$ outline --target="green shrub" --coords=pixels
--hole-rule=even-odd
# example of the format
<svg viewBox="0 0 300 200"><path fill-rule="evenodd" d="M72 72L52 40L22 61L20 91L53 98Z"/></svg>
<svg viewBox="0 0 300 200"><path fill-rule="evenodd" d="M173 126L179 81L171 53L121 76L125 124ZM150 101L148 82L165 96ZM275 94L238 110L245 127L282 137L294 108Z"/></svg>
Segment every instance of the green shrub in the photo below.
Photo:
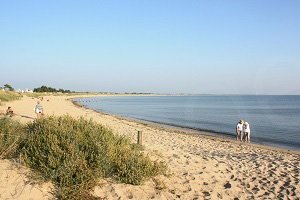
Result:
<svg viewBox="0 0 300 200"><path fill-rule="evenodd" d="M148 178L165 172L166 166L160 163L153 162L130 143L129 139L116 135L110 130L92 121L81 118L77 120L67 115L62 117L51 117L39 119L27 125L26 129L27 137L20 145L22 157L26 163L46 180L51 180L56 186L59 199L90 199L89 190L94 187L97 179L101 177L111 177L120 182L132 184L140 184Z"/></svg>
<svg viewBox="0 0 300 200"><path fill-rule="evenodd" d="M139 185L140 184L148 178L152 176L154 176L165 171L165 166L160 163L155 162L153 163L150 159L139 152L136 152L126 148L118 148L120 149L116 149L116 154L113 156L111 169L113 169L112 174L115 179L120 181L121 182L135 185Z"/></svg>
<svg viewBox="0 0 300 200"><path fill-rule="evenodd" d="M9 118L4 118L0 119L0 158L10 158L16 156L20 142L24 139L25 135L24 126L17 122L12 120Z"/></svg>

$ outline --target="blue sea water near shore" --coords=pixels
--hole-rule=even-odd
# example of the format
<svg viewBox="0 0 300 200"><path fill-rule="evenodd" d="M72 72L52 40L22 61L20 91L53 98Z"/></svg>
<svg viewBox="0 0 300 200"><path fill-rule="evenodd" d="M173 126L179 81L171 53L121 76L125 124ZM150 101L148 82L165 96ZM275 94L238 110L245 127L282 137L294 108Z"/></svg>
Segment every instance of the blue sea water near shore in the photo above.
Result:
<svg viewBox="0 0 300 200"><path fill-rule="evenodd" d="M200 95L198 96L117 96L105 97L79 98L74 100L87 107L102 112L114 114L125 117L160 123L180 127L226 135L233 138L235 137L235 127L237 122L241 119L243 119L250 123L251 131L251 138L253 142L275 146L282 147L293 150L300 150L300 96L293 95L287 96L282 95L278 96L250 95L243 95L239 96L235 95Z"/></svg>

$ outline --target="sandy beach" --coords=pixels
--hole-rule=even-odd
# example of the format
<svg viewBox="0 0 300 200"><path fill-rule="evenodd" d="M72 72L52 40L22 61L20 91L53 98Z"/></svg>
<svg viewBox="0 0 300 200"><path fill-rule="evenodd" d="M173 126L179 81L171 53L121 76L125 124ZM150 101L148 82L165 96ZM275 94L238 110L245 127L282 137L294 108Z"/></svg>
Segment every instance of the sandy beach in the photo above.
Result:
<svg viewBox="0 0 300 200"><path fill-rule="evenodd" d="M94 195L105 199L300 199L300 152L291 152L279 149L237 142L233 140L225 139L209 136L190 134L186 134L182 131L132 121L111 115L96 112L92 110L76 106L69 100L71 96L45 96L42 102L46 115L61 115L68 114L74 117L81 117L90 118L112 129L115 133L128 136L136 143L137 131L143 131L143 143L145 150L153 160L162 160L166 162L170 170L170 175L155 177L140 186L113 183L111 180L99 180L99 185L94 190ZM13 161L7 160L0 160L0 199L53 199L51 192L53 186L49 183L36 184L29 179L30 170ZM6 110L7 106L11 106L16 114L13 118L24 123L34 120L36 116L33 109L38 99L24 96L21 100L7 103L0 106L0 111Z"/></svg>

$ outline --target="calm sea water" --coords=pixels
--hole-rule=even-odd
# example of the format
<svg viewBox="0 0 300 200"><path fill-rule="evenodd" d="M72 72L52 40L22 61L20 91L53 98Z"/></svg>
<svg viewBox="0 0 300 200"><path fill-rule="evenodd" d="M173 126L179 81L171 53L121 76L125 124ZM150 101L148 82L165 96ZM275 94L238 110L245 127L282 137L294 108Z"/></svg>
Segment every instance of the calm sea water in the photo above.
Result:
<svg viewBox="0 0 300 200"><path fill-rule="evenodd" d="M216 134L223 134L228 136L234 138L235 134L235 127L239 119L243 119L250 123L251 131L251 138L253 142L283 147L296 150L300 150L300 96L225 96L205 95L203 96L145 96L107 97L81 98L75 100L87 107L96 110L126 117L161 123L199 130L204 130L212 132Z"/></svg>

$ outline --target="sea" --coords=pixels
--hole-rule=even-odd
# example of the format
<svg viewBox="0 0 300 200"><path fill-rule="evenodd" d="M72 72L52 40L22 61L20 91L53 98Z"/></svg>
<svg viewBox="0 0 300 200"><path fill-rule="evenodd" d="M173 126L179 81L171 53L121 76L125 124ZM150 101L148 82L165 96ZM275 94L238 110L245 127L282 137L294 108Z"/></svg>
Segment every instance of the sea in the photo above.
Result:
<svg viewBox="0 0 300 200"><path fill-rule="evenodd" d="M127 118L140 120L148 122L183 128L206 133L235 139L235 127L239 120L242 119L250 124L251 132L251 141L255 143L274 146L292 150L300 150L300 95L237 95L197 95L193 96L189 95L184 96L112 96L102 97L78 98L73 100L88 108L98 111L112 114Z"/></svg>

